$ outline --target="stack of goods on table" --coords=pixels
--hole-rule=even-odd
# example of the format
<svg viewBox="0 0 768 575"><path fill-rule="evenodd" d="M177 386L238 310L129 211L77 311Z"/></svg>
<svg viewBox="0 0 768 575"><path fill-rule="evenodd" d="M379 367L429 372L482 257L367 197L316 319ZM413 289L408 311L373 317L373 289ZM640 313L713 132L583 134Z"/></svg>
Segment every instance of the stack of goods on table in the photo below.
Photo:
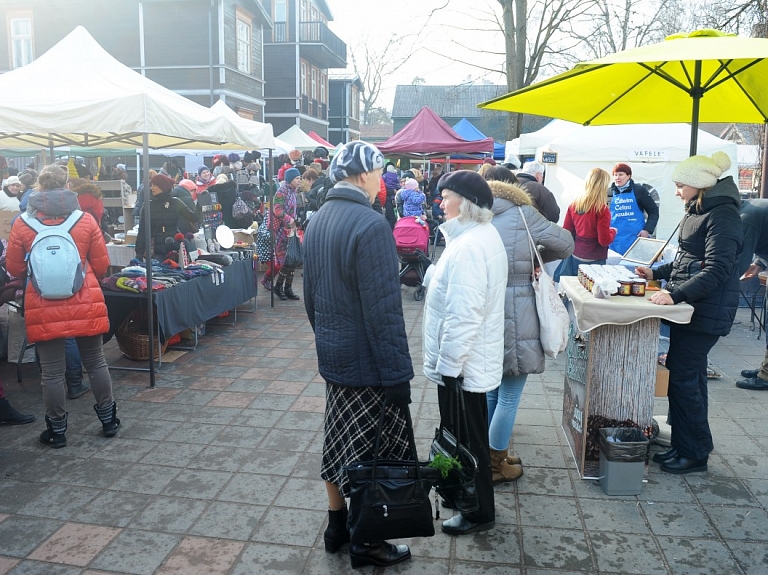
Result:
<svg viewBox="0 0 768 575"><path fill-rule="evenodd" d="M578 267L578 280L583 287L597 296L601 293L608 295L631 296L645 296L647 284L646 279L636 275L625 267L621 265L606 265L582 264Z"/></svg>
<svg viewBox="0 0 768 575"><path fill-rule="evenodd" d="M232 263L232 257L225 254L208 254L198 259L193 263L183 268L175 261L168 259L162 262L152 259L152 290L156 291L164 289L199 276L215 274L220 278L223 274L223 267ZM119 292L124 291L139 293L147 291L146 262L134 258L127 267L109 277L104 278L101 282L102 289ZM218 261L209 261L213 259Z"/></svg>

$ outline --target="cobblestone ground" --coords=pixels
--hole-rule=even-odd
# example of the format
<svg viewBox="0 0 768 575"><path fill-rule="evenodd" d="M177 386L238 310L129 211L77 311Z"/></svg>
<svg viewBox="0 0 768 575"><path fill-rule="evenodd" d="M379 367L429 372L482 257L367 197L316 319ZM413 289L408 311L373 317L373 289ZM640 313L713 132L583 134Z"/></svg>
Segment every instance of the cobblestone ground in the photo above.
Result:
<svg viewBox="0 0 768 575"><path fill-rule="evenodd" d="M148 389L147 373L113 371L115 393L124 427L111 441L100 436L91 393L69 403L68 446L56 451L38 444L44 414L36 367L25 363L22 383L17 385L15 365L3 363L0 372L13 405L38 417L33 425L0 428L0 575L217 574L341 574L353 572L345 553L325 554L322 539L326 518L325 490L319 478L325 384L318 375L312 333L300 302L278 302L270 309L268 294L259 294L256 313L238 313L235 325L210 325L198 348L162 365L155 389ZM517 482L496 487L497 526L490 532L459 538L443 535L411 541L413 560L386 570L390 573L447 574L713 574L768 573L768 392L747 392L733 386L740 369L758 366L766 345L750 328L748 311L741 310L732 334L718 343L709 358L724 377L710 381L710 418L716 445L708 473L680 477L663 474L652 464L641 496L608 497L594 481L580 480L560 425L564 361L549 361L546 373L528 379L511 447L523 460L526 474ZM417 375L413 383L413 415L419 449L424 457L439 417L435 391L420 374L422 304L413 300L413 288L402 288L409 339ZM109 344L109 360L118 361L119 352ZM665 400L659 399L655 413L666 413ZM383 573L384 569L365 568L356 572Z"/></svg>

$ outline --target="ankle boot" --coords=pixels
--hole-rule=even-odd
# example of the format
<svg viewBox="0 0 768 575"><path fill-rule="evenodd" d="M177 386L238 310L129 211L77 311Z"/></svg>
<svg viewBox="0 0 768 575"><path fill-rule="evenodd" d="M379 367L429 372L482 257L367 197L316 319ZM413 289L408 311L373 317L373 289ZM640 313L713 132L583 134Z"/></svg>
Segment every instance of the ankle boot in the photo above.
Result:
<svg viewBox="0 0 768 575"><path fill-rule="evenodd" d="M272 289L271 285L270 276L265 273L263 277L260 282L263 288L267 290L268 291Z"/></svg>
<svg viewBox="0 0 768 575"><path fill-rule="evenodd" d="M490 447L490 453L492 477L492 482L495 484L505 482L514 481L523 475L523 469L521 464L509 464L507 460L508 454L507 450L495 450Z"/></svg>
<svg viewBox="0 0 768 575"><path fill-rule="evenodd" d="M90 387L88 383L84 381L83 377L82 370L77 371L65 371L65 379L67 390L67 399L77 399L89 391L90 391Z"/></svg>
<svg viewBox="0 0 768 575"><path fill-rule="evenodd" d="M298 300L301 298L293 292L292 287L295 271L287 272L287 277L286 277L284 290L283 292L287 299L294 300Z"/></svg>
<svg viewBox="0 0 768 575"><path fill-rule="evenodd" d="M11 406L11 405L6 398L0 398L0 425L19 425L31 423L35 420L35 415L26 415L21 413Z"/></svg>
<svg viewBox="0 0 768 575"><path fill-rule="evenodd" d="M67 414L65 414L63 418L58 420L53 420L46 415L45 420L47 428L40 436L40 442L53 448L62 448L66 446L66 440L65 433L67 429Z"/></svg>
<svg viewBox="0 0 768 575"><path fill-rule="evenodd" d="M276 278L273 290L273 292L280 300L285 301L288 299L284 292L283 284L286 279L286 274L281 270Z"/></svg>
<svg viewBox="0 0 768 575"><path fill-rule="evenodd" d="M329 518L328 525L324 533L325 550L329 553L334 553L344 544L350 542L350 535L347 526L347 521L348 513L347 506L339 510L328 510Z"/></svg>
<svg viewBox="0 0 768 575"><path fill-rule="evenodd" d="M112 437L116 435L120 426L120 420L116 416L116 404L114 401L103 407L99 407L98 405L94 405L94 410L96 411L97 415L103 426L103 432L105 437Z"/></svg>

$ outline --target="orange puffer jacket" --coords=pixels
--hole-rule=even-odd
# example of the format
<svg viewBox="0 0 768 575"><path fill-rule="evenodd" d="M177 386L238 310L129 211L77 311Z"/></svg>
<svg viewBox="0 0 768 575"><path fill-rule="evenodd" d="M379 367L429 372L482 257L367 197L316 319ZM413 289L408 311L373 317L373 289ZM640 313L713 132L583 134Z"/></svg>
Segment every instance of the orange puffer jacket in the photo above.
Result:
<svg viewBox="0 0 768 575"><path fill-rule="evenodd" d="M100 335L108 331L109 323L105 301L98 279L106 274L109 258L101 230L92 216L86 212L72 229L71 234L77 246L87 271L84 285L76 294L65 300L42 299L31 283L27 285L24 307L28 343L32 343L60 338ZM37 233L19 217L12 226L8 244L6 265L9 272L15 277L26 277L27 266L25 260ZM45 224L54 226L65 219L61 217L52 218L38 213L38 218Z"/></svg>

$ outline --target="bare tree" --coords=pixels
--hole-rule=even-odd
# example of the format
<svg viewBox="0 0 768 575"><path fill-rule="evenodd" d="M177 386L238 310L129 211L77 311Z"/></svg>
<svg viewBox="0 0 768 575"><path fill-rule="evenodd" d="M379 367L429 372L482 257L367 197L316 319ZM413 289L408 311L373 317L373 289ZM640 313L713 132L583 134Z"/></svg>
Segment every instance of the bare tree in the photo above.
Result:
<svg viewBox="0 0 768 575"><path fill-rule="evenodd" d="M524 87L534 82L544 70L552 67L552 71L556 71L557 62L561 55L569 52L575 43L563 34L569 22L579 18L588 12L597 0L535 0L529 4L528 0L496 0L495 4L489 4L484 8L478 8L471 14L459 14L460 25L444 25L459 31L484 31L503 37L503 50L497 51L466 45L453 40L472 54L496 57L500 65L478 63L478 59L469 58L464 62L488 73L502 73L505 77L508 91L513 91ZM521 128L521 118L519 114L511 114L508 121L507 136L509 140L519 135Z"/></svg>
<svg viewBox="0 0 768 575"><path fill-rule="evenodd" d="M568 35L578 42L579 49L573 55L574 59L588 59L599 58L608 54L662 40L666 36L684 29L686 12L683 8L683 0L597 0L590 11L577 21L568 23Z"/></svg>

